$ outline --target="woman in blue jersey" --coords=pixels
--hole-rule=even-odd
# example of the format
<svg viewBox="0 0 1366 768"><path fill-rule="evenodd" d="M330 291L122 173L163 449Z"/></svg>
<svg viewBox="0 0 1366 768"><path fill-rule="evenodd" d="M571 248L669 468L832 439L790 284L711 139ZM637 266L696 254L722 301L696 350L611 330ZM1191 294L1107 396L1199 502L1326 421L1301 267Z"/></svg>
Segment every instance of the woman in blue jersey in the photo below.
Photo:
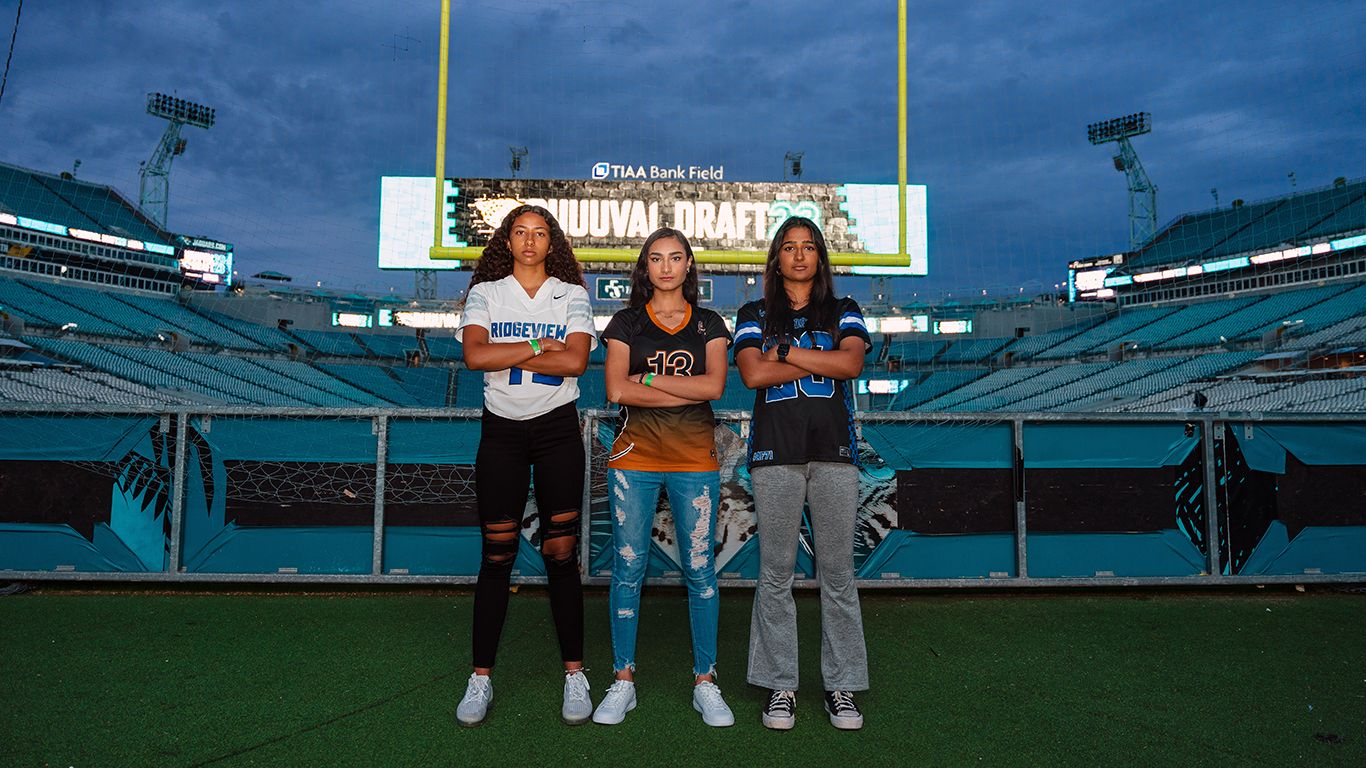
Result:
<svg viewBox="0 0 1366 768"><path fill-rule="evenodd" d="M826 243L818 226L808 218L794 217L780 225L770 245L764 276L764 299L743 305L737 316L735 359L745 385L756 390L751 429L749 464L755 500L761 563L752 614L748 682L771 690L762 718L766 728L789 729L794 725L795 696L798 685L796 610L792 594L796 551L804 506L809 506L821 600L822 634L821 654L826 710L833 725L844 730L861 728L863 720L852 693L868 688L867 657L853 567L853 546L859 490L858 454L849 381L858 377L871 344L860 308L852 298L836 298Z"/></svg>
<svg viewBox="0 0 1366 768"><path fill-rule="evenodd" d="M569 243L554 217L542 207L526 205L511 210L491 238L474 270L457 337L462 343L465 365L484 372L484 409L476 467L476 495L482 534L482 559L474 597L473 670L456 714L461 725L477 725L485 719L492 699L491 673L508 605L510 576L519 549L521 523L533 477L550 602L565 673L561 718L570 725L586 722L593 712L583 669L583 596L577 560L585 460L576 404L578 394L577 377L583 374L596 337L583 276Z"/></svg>
<svg viewBox="0 0 1366 768"><path fill-rule="evenodd" d="M693 705L708 726L729 726L735 722L715 683L719 598L714 567L713 533L720 490L712 404L724 391L730 335L720 315L698 306L698 277L690 245L683 233L665 227L652 234L642 246L633 274L629 307L616 313L602 335L607 347L605 378L609 400L621 404L622 424L609 456L608 469L614 550L610 610L616 679L592 716L596 723L619 724L636 705L635 654L640 599L651 543L652 524L661 490L667 491L689 600L694 666Z"/></svg>

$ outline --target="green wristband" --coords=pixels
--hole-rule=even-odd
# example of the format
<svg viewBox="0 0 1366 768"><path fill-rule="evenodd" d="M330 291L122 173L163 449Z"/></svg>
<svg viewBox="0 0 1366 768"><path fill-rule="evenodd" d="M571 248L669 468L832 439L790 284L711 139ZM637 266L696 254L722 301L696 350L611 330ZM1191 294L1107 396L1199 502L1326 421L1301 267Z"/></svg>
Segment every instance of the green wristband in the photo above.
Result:
<svg viewBox="0 0 1366 768"><path fill-rule="evenodd" d="M642 378L641 383L648 387L652 386L652 382L654 377L654 373L648 373Z"/></svg>
<svg viewBox="0 0 1366 768"><path fill-rule="evenodd" d="M543 352L539 339L534 338L527 340L533 351L533 356L539 356Z"/></svg>

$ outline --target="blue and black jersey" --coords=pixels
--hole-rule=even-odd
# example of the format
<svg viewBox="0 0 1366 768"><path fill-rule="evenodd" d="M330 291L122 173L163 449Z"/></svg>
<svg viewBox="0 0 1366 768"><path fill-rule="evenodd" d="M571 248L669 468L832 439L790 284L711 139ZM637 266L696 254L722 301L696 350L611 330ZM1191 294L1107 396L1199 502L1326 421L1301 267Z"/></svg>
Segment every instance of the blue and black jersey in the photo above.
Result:
<svg viewBox="0 0 1366 768"><path fill-rule="evenodd" d="M749 464L750 468L781 464L802 464L814 461L858 463L857 439L854 426L852 392L848 382L814 375L791 382L756 391L750 435ZM856 301L848 297L838 300L835 329L809 328L808 307L794 312L788 342L795 347L829 350L836 349L845 337L855 336L863 340L866 352L872 346L864 318ZM736 356L744 348L757 348L763 353L783 340L764 337L765 314L762 300L743 305L738 314L734 342Z"/></svg>

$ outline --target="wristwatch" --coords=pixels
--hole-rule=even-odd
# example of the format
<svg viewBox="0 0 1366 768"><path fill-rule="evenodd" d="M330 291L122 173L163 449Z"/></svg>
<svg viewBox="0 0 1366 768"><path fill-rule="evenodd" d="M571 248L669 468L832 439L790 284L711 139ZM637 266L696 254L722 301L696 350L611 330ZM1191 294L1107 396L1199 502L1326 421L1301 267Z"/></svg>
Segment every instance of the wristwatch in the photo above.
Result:
<svg viewBox="0 0 1366 768"><path fill-rule="evenodd" d="M780 362L785 362L792 346L786 342L782 342L777 347L777 360Z"/></svg>

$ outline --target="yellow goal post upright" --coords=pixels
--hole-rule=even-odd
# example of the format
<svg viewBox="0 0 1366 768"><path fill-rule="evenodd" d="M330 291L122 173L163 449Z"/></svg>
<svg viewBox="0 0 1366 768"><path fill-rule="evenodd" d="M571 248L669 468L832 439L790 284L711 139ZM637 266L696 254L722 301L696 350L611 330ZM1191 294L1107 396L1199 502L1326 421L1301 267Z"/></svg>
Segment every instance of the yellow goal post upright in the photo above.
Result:
<svg viewBox="0 0 1366 768"><path fill-rule="evenodd" d="M907 0L898 0L898 211L899 221L898 252L894 254L846 253L831 252L832 265L852 267L906 267L911 264L907 249L907 119L906 36ZM431 260L476 260L482 253L482 247L451 247L442 245L446 216L445 183L445 158L448 102L449 36L451 0L441 0L435 167L434 220L433 243L428 252ZM575 247L575 256L584 264L616 265L622 269L636 261L639 252L632 249ZM767 254L761 251L706 250L695 253L698 263L763 266Z"/></svg>

